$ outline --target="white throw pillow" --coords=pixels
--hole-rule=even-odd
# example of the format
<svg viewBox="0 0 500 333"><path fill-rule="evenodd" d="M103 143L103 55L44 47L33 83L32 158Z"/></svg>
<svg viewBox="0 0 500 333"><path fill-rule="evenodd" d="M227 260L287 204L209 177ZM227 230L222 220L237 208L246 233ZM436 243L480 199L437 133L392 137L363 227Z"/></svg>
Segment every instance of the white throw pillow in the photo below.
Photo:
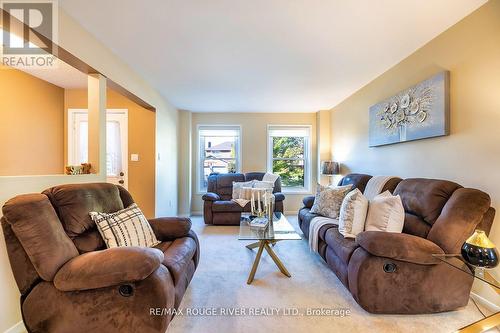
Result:
<svg viewBox="0 0 500 333"><path fill-rule="evenodd" d="M274 187L274 182L266 181L259 181L255 180L253 186L254 188L265 189L273 189Z"/></svg>
<svg viewBox="0 0 500 333"><path fill-rule="evenodd" d="M355 238L358 234L364 230L368 207L368 199L362 194L360 190L356 188L348 193L345 197L341 205L338 224L339 226L339 231L345 238Z"/></svg>
<svg viewBox="0 0 500 333"><path fill-rule="evenodd" d="M97 228L101 235L108 249L109 248L127 246L131 246L152 247L160 243L157 239L147 219L137 205L134 203L128 207L115 213L89 212L91 218L96 224Z"/></svg>
<svg viewBox="0 0 500 333"><path fill-rule="evenodd" d="M275 182L279 177L280 176L275 174L269 173L265 173L262 180L265 181L271 182L273 185Z"/></svg>
<svg viewBox="0 0 500 333"><path fill-rule="evenodd" d="M404 208L400 196L393 196L389 191L385 191L377 196L369 202L368 212L365 224L365 231L381 231L401 233L403 229L405 214Z"/></svg>
<svg viewBox="0 0 500 333"><path fill-rule="evenodd" d="M334 219L338 219L339 215L340 208L343 200L345 196L351 189L352 185L329 187L318 184L317 191L313 205L310 212Z"/></svg>
<svg viewBox="0 0 500 333"><path fill-rule="evenodd" d="M232 195L232 199L245 199L245 192L242 196L242 192L243 188L252 187L255 181L253 179L252 181L242 182L233 182Z"/></svg>

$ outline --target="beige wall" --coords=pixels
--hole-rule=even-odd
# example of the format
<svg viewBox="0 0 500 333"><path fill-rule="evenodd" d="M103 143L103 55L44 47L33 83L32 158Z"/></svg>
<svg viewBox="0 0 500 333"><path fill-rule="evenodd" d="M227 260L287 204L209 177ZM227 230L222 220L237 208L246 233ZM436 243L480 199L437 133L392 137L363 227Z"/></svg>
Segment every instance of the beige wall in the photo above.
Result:
<svg viewBox="0 0 500 333"><path fill-rule="evenodd" d="M317 173L319 176L319 183L325 185L330 182L334 183L334 180L338 180L333 175L331 180L329 176L325 176L321 175L321 162L331 160L331 138L330 140L331 132L331 116L329 110L321 110L316 113L316 123L317 129L316 133L317 143L317 150L318 162L316 167L317 169Z"/></svg>
<svg viewBox="0 0 500 333"><path fill-rule="evenodd" d="M265 172L267 168L267 125L271 124L278 125L311 125L312 129L311 138L312 165L311 176L311 192L314 188L317 181L317 160L315 152L317 151L316 144L316 113L192 113L192 151L191 155L192 161L192 170L191 174L192 186L192 194L191 212L202 212L203 206L201 198L202 194L197 193L197 156L198 148L197 125L241 125L241 164L242 172L260 171ZM302 199L306 194L285 194L286 198L284 203L285 211L296 213L301 205Z"/></svg>
<svg viewBox="0 0 500 333"><path fill-rule="evenodd" d="M0 101L0 158L0 176L63 174L64 169L63 158L63 130L64 96L63 89L19 70L0 66L0 90L2 94Z"/></svg>
<svg viewBox="0 0 500 333"><path fill-rule="evenodd" d="M155 184L155 216L175 215L177 206L177 110L173 107L153 88L124 62L113 54L108 48L92 36L61 9L59 9L59 41L60 45L81 59L156 108L156 155L157 153ZM19 305L19 292L16 285L9 264L3 239L0 243L0 285L2 285L2 301L0 305L0 331L4 331L21 321L21 315ZM21 193L38 192L48 187L69 182L68 176L27 176L25 177L0 177L0 206L11 197ZM104 173L72 177L70 182L92 182L105 180ZM4 237L0 233L0 240Z"/></svg>
<svg viewBox="0 0 500 333"><path fill-rule="evenodd" d="M107 109L128 109L128 115L128 189L136 202L147 217L155 217L155 113L140 106L124 96L109 89L107 91ZM65 92L65 110L72 108L87 108L87 90L66 90ZM130 154L133 153L139 154L141 160L137 161L130 161Z"/></svg>
<svg viewBox="0 0 500 333"><path fill-rule="evenodd" d="M465 186L479 188L492 196L492 204L497 210L497 217L491 233L492 240L500 246L500 133L499 128L500 118L500 0L493 0L436 38L337 106L333 108L331 115L333 158L343 163L343 174L351 171L373 174L391 174L406 177L429 177L453 180ZM370 106L432 75L442 70L449 70L451 74L451 136L372 148L368 148L368 110ZM500 296L477 284L476 291L496 304L500 304ZM500 279L500 268L493 272Z"/></svg>
<svg viewBox="0 0 500 333"><path fill-rule="evenodd" d="M178 126L179 130L179 147L181 148L179 152L179 176L178 199L178 214L185 216L189 216L191 211L192 189L191 171L193 163L192 157L192 113L188 111L179 111L179 118Z"/></svg>

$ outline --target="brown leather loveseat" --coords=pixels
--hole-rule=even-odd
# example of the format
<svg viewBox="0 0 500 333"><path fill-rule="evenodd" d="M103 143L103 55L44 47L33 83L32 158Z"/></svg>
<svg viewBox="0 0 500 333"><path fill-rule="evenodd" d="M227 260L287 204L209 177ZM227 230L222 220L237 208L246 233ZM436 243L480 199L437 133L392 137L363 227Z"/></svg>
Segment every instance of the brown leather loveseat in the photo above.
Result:
<svg viewBox="0 0 500 333"><path fill-rule="evenodd" d="M199 246L196 234L190 230L191 224L190 219L172 218L151 218L150 223L157 238L162 242L154 248L126 247L106 249L103 240L89 216L89 211L115 212L134 203L131 195L122 187L104 183L93 184L65 185L53 187L40 194L20 195L8 201L3 208L2 226L12 269L21 294L21 307L25 326L31 332L165 332L172 317L173 308L177 308L198 264L199 256Z"/></svg>
<svg viewBox="0 0 500 333"><path fill-rule="evenodd" d="M208 177L207 193L202 196L204 203L203 217L206 224L225 225L239 225L242 212L250 212L250 202L244 208L232 201L233 182L244 182L254 180L262 180L265 174L261 172L253 172L244 174L239 173L213 174ZM279 177L275 182L273 192L275 199L275 212L283 212L283 202L285 197L281 192L281 180Z"/></svg>
<svg viewBox="0 0 500 333"><path fill-rule="evenodd" d="M453 310L466 305L468 301L473 278L434 258L431 254L459 254L462 244L477 228L489 233L495 212L490 203L490 195L475 189L465 188L451 181L419 178L399 180L388 185L386 189L401 197L405 211L405 220L402 234L374 231L366 231L359 234L356 239L344 238L339 232L337 226L332 224L323 226L319 231L318 244L319 254L360 305L370 313L410 314L431 313ZM299 227L308 238L310 222L316 215L309 212L314 202L314 197L305 197L304 206L299 212ZM362 192L371 176L359 174L346 175L341 181L340 185L351 184Z"/></svg>

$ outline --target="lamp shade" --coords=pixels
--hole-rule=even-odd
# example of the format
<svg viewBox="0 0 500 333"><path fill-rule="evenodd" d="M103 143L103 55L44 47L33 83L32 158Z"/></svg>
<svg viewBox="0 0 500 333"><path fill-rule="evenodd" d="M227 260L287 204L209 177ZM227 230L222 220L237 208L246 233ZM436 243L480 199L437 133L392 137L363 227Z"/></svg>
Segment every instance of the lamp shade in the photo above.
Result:
<svg viewBox="0 0 500 333"><path fill-rule="evenodd" d="M324 175L336 175L340 173L340 166L338 162L330 161L323 161L322 164L321 169L321 173Z"/></svg>
<svg viewBox="0 0 500 333"><path fill-rule="evenodd" d="M464 260L470 264L475 266L488 268L492 268L498 265L498 253L494 244L489 240L484 231L480 230L476 230L473 235L468 238L463 245L461 249L461 253Z"/></svg>

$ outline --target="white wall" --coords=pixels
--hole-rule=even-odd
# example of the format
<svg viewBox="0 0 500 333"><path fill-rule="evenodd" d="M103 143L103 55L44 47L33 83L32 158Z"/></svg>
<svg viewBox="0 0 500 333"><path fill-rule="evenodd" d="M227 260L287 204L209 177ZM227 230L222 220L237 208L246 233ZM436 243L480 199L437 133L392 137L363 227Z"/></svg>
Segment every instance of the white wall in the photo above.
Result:
<svg viewBox="0 0 500 333"><path fill-rule="evenodd" d="M382 174L406 177L425 177L452 180L464 186L477 188L488 193L492 199L492 206L498 210L490 235L494 243L500 246L500 93L500 1L495 0L490 2L433 40L400 63L376 79L334 108L331 113L332 145L333 158L343 164L343 173L356 172L378 175ZM441 70L449 70L451 81L450 89L451 107L451 135L443 137L372 148L368 148L368 107L431 76ZM478 293L495 304L500 304L500 296L479 282L474 288ZM492 272L500 281L500 266Z"/></svg>
<svg viewBox="0 0 500 333"><path fill-rule="evenodd" d="M59 14L59 44L66 49L119 84L126 88L156 108L156 123L157 129L156 148L161 157L160 161L157 161L156 180L156 215L175 215L177 210L177 110L170 105L165 99L126 64L115 55L105 46L98 41L60 9ZM9 198L22 193L37 192L54 185L71 182L71 183L101 181L105 180L104 174L73 177L62 176L0 177L0 206ZM19 304L19 293L11 271L2 235L0 235L0 284L2 288L2 301L0 305L0 331L2 332L13 326L22 319Z"/></svg>

